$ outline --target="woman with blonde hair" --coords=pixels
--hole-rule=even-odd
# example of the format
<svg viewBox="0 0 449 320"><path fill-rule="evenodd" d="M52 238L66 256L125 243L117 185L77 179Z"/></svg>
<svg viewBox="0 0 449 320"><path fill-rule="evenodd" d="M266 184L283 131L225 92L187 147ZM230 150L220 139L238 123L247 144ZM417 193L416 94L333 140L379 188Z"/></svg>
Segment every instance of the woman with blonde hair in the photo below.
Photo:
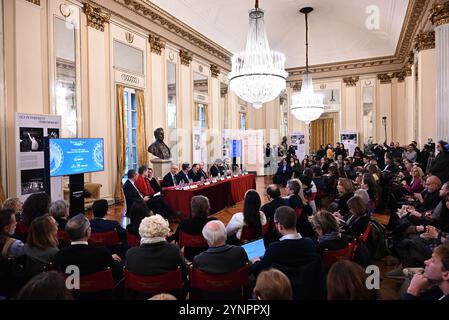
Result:
<svg viewBox="0 0 449 320"><path fill-rule="evenodd" d="M339 178L337 186L337 190L339 195L339 197L337 200L337 210L342 217L346 216L349 214L349 210L347 205L347 201L352 197L354 196L354 188L352 183L350 179L343 178Z"/></svg>
<svg viewBox="0 0 449 320"><path fill-rule="evenodd" d="M365 230L369 222L369 218L368 211L367 207L362 198L358 196L354 196L348 200L347 204L351 215L345 222L342 227L343 229L343 234L351 238L358 238Z"/></svg>
<svg viewBox="0 0 449 320"><path fill-rule="evenodd" d="M152 216L144 218L141 222L139 229L139 233L141 238L141 243L139 247L134 247L128 250L126 256L126 269L131 272L140 275L154 275L161 274L181 268L183 279L187 278L187 266L185 261L181 254L178 246L167 242L166 239L170 232L169 223L161 215L157 214Z"/></svg>
<svg viewBox="0 0 449 320"><path fill-rule="evenodd" d="M424 189L423 182L424 173L420 167L416 165L412 167L411 173L412 179L408 182L405 180L402 181L402 184L407 194L421 193Z"/></svg>
<svg viewBox="0 0 449 320"><path fill-rule="evenodd" d="M339 224L336 217L328 211L322 210L310 217L310 221L315 231L318 235L317 242L317 249L320 254L323 254L326 249L331 250L339 250L347 247L348 243L347 239L341 235L340 231Z"/></svg>
<svg viewBox="0 0 449 320"><path fill-rule="evenodd" d="M291 284L289 278L285 274L280 271L276 269L272 268L261 272L257 278L256 284L253 291L255 299L260 300L292 300L292 289Z"/></svg>

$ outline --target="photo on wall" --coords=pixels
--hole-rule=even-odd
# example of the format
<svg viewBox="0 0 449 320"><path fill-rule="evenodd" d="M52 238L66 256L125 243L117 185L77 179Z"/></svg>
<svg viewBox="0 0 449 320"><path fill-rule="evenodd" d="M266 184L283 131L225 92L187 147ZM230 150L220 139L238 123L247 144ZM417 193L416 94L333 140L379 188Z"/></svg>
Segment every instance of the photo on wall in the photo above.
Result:
<svg viewBox="0 0 449 320"><path fill-rule="evenodd" d="M34 169L30 170L22 170L21 173L21 190L23 195L28 194L30 194L40 192L44 192L44 169Z"/></svg>
<svg viewBox="0 0 449 320"><path fill-rule="evenodd" d="M47 130L47 134L50 139L56 139L60 138L59 131L59 129L53 128L48 128Z"/></svg>
<svg viewBox="0 0 449 320"><path fill-rule="evenodd" d="M19 127L20 143L20 152L43 152L43 128Z"/></svg>

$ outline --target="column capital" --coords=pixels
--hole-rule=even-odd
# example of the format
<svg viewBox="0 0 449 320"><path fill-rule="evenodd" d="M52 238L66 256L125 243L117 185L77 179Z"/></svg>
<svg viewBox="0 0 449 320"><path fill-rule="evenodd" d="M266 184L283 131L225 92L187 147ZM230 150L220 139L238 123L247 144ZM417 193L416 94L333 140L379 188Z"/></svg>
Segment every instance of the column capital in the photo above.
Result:
<svg viewBox="0 0 449 320"><path fill-rule="evenodd" d="M84 3L84 13L86 14L87 18L87 25L98 30L104 32L104 24L109 23L111 15L108 13L104 12L101 8L97 7L94 7L88 3Z"/></svg>
<svg viewBox="0 0 449 320"><path fill-rule="evenodd" d="M179 52L180 60L181 64L186 66L190 66L190 63L193 59L192 53L189 52L189 51L181 49Z"/></svg>
<svg viewBox="0 0 449 320"><path fill-rule="evenodd" d="M356 86L358 81L359 81L359 76L354 76L356 77L347 77L343 78L343 81L346 85L346 87L351 87Z"/></svg>
<svg viewBox="0 0 449 320"><path fill-rule="evenodd" d="M415 38L415 48L418 52L423 50L434 49L435 47L435 31L431 30L433 31L424 32L420 32Z"/></svg>
<svg viewBox="0 0 449 320"><path fill-rule="evenodd" d="M211 76L214 78L218 78L219 73L220 75L220 70L218 66L219 65L211 64L210 66Z"/></svg>
<svg viewBox="0 0 449 320"><path fill-rule="evenodd" d="M387 84L391 83L394 76L394 74L382 73L384 74L378 74L377 77L380 81L381 84Z"/></svg>
<svg viewBox="0 0 449 320"><path fill-rule="evenodd" d="M159 55L161 55L162 51L162 49L164 49L166 45L166 42L159 36L150 34L149 36L149 40L151 51Z"/></svg>
<svg viewBox="0 0 449 320"><path fill-rule="evenodd" d="M434 4L430 12L430 20L434 26L440 26L445 24L449 24L449 1L439 4Z"/></svg>
<svg viewBox="0 0 449 320"><path fill-rule="evenodd" d="M40 6L40 0L26 0L26 1L36 5L39 6Z"/></svg>

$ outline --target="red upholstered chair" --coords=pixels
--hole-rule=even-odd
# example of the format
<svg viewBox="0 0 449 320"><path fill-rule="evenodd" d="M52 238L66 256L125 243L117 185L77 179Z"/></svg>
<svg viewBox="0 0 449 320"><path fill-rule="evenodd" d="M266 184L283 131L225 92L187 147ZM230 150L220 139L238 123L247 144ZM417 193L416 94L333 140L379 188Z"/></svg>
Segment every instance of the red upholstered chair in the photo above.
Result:
<svg viewBox="0 0 449 320"><path fill-rule="evenodd" d="M139 275L131 272L125 268L124 271L124 285L125 289L129 292L133 292L140 295L144 294L146 298L150 297L156 294L165 293L173 293L181 290L182 286L182 278L181 269L178 267L177 269L163 274L149 276ZM129 293L127 297L130 297Z"/></svg>
<svg viewBox="0 0 449 320"><path fill-rule="evenodd" d="M326 269L329 270L332 265L337 262L341 260L352 260L354 256L354 254L356 247L356 241L352 242L347 247L339 250L330 250L326 249L323 255L323 261Z"/></svg>
<svg viewBox="0 0 449 320"><path fill-rule="evenodd" d="M116 230L112 230L114 231L104 232L92 232L90 237L88 241L90 245L95 246L100 246L111 247L118 246L120 243L118 236L118 234Z"/></svg>
<svg viewBox="0 0 449 320"><path fill-rule="evenodd" d="M372 224L369 222L364 232L359 236L358 241L361 245L362 244L366 243L368 239L372 229Z"/></svg>
<svg viewBox="0 0 449 320"><path fill-rule="evenodd" d="M97 292L109 290L113 290L115 287L115 285L111 270L109 268L106 270L91 274L82 276L80 278L80 292Z"/></svg>
<svg viewBox="0 0 449 320"><path fill-rule="evenodd" d="M128 231L126 231L127 239L127 243L128 247L133 247L140 246L140 237L131 233Z"/></svg>
<svg viewBox="0 0 449 320"><path fill-rule="evenodd" d="M180 231L179 236L179 243L180 247L186 247L199 248L208 247L208 245L202 234L194 235L193 235Z"/></svg>
<svg viewBox="0 0 449 320"><path fill-rule="evenodd" d="M65 230L59 230L57 233L57 238L59 243L59 247L64 247L70 245L70 240L68 234Z"/></svg>
<svg viewBox="0 0 449 320"><path fill-rule="evenodd" d="M244 242L251 241L257 238L256 234L253 228L252 227L244 226L242 229L240 239L241 242ZM262 226L262 235L265 235L269 230L269 228L270 226L268 222L266 224Z"/></svg>
<svg viewBox="0 0 449 320"><path fill-rule="evenodd" d="M235 298L243 299L243 291L245 286L247 285L249 273L249 268L247 264L243 267L236 271L224 274L209 274L196 268L192 268L190 274L190 284L191 288L190 299L207 299L211 297L208 293L231 294L236 292L239 294Z"/></svg>

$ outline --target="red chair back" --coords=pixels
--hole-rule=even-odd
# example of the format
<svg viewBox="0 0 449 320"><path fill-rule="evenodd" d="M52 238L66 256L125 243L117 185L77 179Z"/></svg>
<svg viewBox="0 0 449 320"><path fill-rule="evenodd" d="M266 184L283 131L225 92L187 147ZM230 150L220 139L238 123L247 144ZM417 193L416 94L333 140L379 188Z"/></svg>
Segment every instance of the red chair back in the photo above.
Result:
<svg viewBox="0 0 449 320"><path fill-rule="evenodd" d="M106 270L91 274L82 276L80 278L80 292L99 292L109 290L113 290L115 286L111 270L108 269Z"/></svg>
<svg viewBox="0 0 449 320"><path fill-rule="evenodd" d="M140 237L131 233L128 231L126 231L127 239L127 243L128 247L133 247L140 246Z"/></svg>
<svg viewBox="0 0 449 320"><path fill-rule="evenodd" d="M15 232L18 234L21 234L26 235L28 233L29 227L24 221L20 220L18 220L17 223Z"/></svg>
<svg viewBox="0 0 449 320"><path fill-rule="evenodd" d="M255 232L254 228L246 226L243 226L241 233L240 240L241 242L254 240L255 239L257 238L256 232ZM269 230L269 223L267 222L266 224L262 226L262 235L265 235Z"/></svg>
<svg viewBox="0 0 449 320"><path fill-rule="evenodd" d="M180 247L186 247L199 248L208 247L208 245L202 234L194 235L193 235L180 231L179 236L179 243Z"/></svg>
<svg viewBox="0 0 449 320"><path fill-rule="evenodd" d="M372 224L369 222L364 232L360 235L358 239L359 243L366 243L368 239L372 229Z"/></svg>
<svg viewBox="0 0 449 320"><path fill-rule="evenodd" d="M299 219L302 213L303 208L302 210L302 208L296 208L295 211L297 219Z"/></svg>
<svg viewBox="0 0 449 320"><path fill-rule="evenodd" d="M113 230L114 231L104 232L92 232L91 235L90 239L88 241L90 245L95 246L102 246L109 247L116 246L120 244L117 231Z"/></svg>
<svg viewBox="0 0 449 320"><path fill-rule="evenodd" d="M190 284L192 288L194 288L209 292L217 292L224 293L233 291L239 289L243 287L247 284L249 274L249 270L248 265L246 265L240 269L236 271L224 274L209 274L200 270L196 268L192 268L190 275Z"/></svg>
<svg viewBox="0 0 449 320"><path fill-rule="evenodd" d="M64 230L59 230L57 233L57 238L60 246L66 246L70 245L70 239L67 232Z"/></svg>
<svg viewBox="0 0 449 320"><path fill-rule="evenodd" d="M354 255L356 244L355 242L352 242L345 248L338 250L330 250L326 249L323 255L323 261L326 269L330 269L331 266L335 263L342 260L352 260Z"/></svg>
<svg viewBox="0 0 449 320"><path fill-rule="evenodd" d="M182 275L179 266L177 269L163 274L158 275L148 276L138 275L131 272L125 268L124 271L124 285L126 289L131 289L131 290L143 293L153 294L153 295L166 292L171 292L182 288Z"/></svg>

